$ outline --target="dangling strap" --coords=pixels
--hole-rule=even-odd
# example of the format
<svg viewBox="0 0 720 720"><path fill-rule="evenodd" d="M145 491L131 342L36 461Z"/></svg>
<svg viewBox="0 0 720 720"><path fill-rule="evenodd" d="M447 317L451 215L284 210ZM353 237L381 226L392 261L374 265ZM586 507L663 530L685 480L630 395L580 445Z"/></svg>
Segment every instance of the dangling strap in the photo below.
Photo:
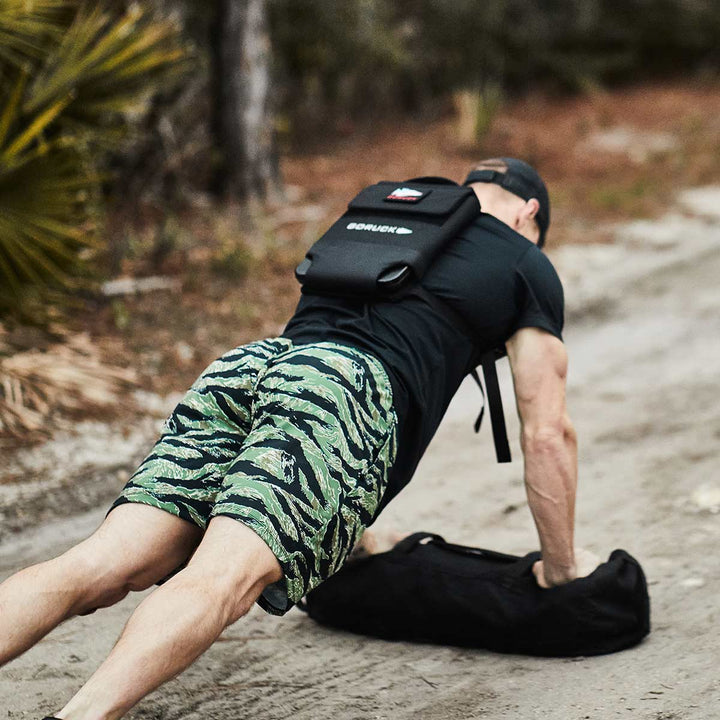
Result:
<svg viewBox="0 0 720 720"><path fill-rule="evenodd" d="M490 412L492 429L497 459L499 463L511 462L511 455L508 441L501 394L498 381L494 351L490 351L481 357L481 363L483 370ZM483 412L479 418L481 422Z"/></svg>
<svg viewBox="0 0 720 720"><path fill-rule="evenodd" d="M497 459L499 463L511 462L511 454L508 442L501 395L497 377L494 351L484 355L481 359L487 390L487 401L490 406L491 423ZM479 432L484 416L486 402L486 394L476 369L471 369L471 375L477 384L483 396L483 405L474 425L475 433Z"/></svg>
<svg viewBox="0 0 720 720"><path fill-rule="evenodd" d="M486 404L487 401L484 388L477 372L476 368L473 368L470 373L478 386L483 398L483 403L479 414L474 424L474 432L479 434L484 416Z"/></svg>

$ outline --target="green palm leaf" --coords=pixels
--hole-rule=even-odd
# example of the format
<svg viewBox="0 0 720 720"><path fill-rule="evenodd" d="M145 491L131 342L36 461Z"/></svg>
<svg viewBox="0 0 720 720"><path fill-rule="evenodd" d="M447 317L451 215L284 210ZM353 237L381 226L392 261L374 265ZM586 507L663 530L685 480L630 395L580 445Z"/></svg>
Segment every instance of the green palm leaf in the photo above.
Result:
<svg viewBox="0 0 720 720"><path fill-rule="evenodd" d="M55 43L61 38L70 8L75 4L65 0L1 0L0 5L0 61L8 62L16 66L22 66L30 60L36 60L42 58L48 42Z"/></svg>
<svg viewBox="0 0 720 720"><path fill-rule="evenodd" d="M177 79L182 71L182 62L188 55L179 42L179 30L172 22L157 22L137 6L133 7L119 19L114 19L99 7L84 10L79 14L59 45L50 56L44 69L34 81L25 105L25 112L36 112L70 94L73 98L64 117L78 124L96 127L123 121L123 115L136 106L144 107L152 90L173 77Z"/></svg>
<svg viewBox="0 0 720 720"><path fill-rule="evenodd" d="M79 152L72 148L54 147L44 153L30 153L25 162L16 162L15 168L0 175L0 273L2 277L5 303L12 296L17 302L24 286L30 284L48 288L68 288L76 285L74 278L83 274L80 250L94 245L92 220L96 198L96 179Z"/></svg>
<svg viewBox="0 0 720 720"><path fill-rule="evenodd" d="M98 4L73 0L0 0L0 313L21 309L25 297L48 298L77 289L89 277L85 256L98 245L96 230L101 202L102 169L107 151L121 148L129 113L141 114L157 87L179 77L186 55L180 43L178 30L173 23L155 21L137 6L119 16Z"/></svg>

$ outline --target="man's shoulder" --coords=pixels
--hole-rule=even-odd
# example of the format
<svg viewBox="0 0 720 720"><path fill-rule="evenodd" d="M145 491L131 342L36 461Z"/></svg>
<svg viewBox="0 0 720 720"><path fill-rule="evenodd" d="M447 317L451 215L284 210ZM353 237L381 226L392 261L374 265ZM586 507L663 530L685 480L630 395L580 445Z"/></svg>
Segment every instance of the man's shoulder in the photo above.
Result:
<svg viewBox="0 0 720 720"><path fill-rule="evenodd" d="M523 256L518 264L517 272L524 290L524 301L516 329L523 327L534 327L546 330L561 340L564 321L564 290L560 279L552 263L545 253L533 245Z"/></svg>
<svg viewBox="0 0 720 720"><path fill-rule="evenodd" d="M495 265L509 265L520 273L526 275L528 280L538 275L538 279L544 279L554 285L562 286L559 276L552 262L546 253L525 237L503 222L491 215L483 213L466 228L463 235L480 249L484 249L488 257L493 258Z"/></svg>
<svg viewBox="0 0 720 720"><path fill-rule="evenodd" d="M494 216L486 213L482 213L466 227L462 234L470 240L478 243L478 247L484 247L495 256L499 255L509 262L516 262L527 252L538 249L532 242L505 223Z"/></svg>
<svg viewBox="0 0 720 720"><path fill-rule="evenodd" d="M547 254L536 246L532 244L518 259L518 271L525 276L527 280L535 279L544 283L551 287L559 287L562 291L562 283L556 269Z"/></svg>

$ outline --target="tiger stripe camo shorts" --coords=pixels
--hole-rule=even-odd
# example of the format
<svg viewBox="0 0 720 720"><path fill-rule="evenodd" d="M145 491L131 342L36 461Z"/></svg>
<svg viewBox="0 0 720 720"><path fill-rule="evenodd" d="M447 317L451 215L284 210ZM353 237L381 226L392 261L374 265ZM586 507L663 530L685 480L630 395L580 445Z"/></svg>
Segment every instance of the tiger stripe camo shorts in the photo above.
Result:
<svg viewBox="0 0 720 720"><path fill-rule="evenodd" d="M281 337L249 343L224 354L203 372L166 421L161 436L108 511L123 503L142 503L163 509L204 529L213 516L222 515L238 519L257 533L272 550L284 570L284 579L266 588L258 602L267 611L281 616L313 588L340 568L365 528L375 519L397 451L397 421L388 374L378 359L358 349L330 342L294 345L290 339Z"/></svg>

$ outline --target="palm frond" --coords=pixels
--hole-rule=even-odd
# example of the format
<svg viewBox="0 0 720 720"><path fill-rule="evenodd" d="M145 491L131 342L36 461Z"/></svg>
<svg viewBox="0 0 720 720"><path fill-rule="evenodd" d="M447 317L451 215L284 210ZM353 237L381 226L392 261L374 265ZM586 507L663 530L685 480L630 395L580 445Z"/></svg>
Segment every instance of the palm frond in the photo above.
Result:
<svg viewBox="0 0 720 720"><path fill-rule="evenodd" d="M23 154L31 145L41 143L48 128L69 103L70 98L64 98L47 107L29 122L16 137L11 140L7 146L0 151L0 166L7 170L24 162Z"/></svg>
<svg viewBox="0 0 720 720"><path fill-rule="evenodd" d="M185 56L177 26L169 21L157 21L136 4L120 15L102 4L72 0L0 0L0 315L12 308L18 311L29 296L35 302L77 288L89 275L83 258L97 245L95 227L104 176L98 170L107 160L108 152L121 149L129 114L142 114L154 92L179 74Z"/></svg>
<svg viewBox="0 0 720 720"><path fill-rule="evenodd" d="M81 259L82 251L94 245L94 220L99 192L98 176L88 161L81 142L72 136L58 136L46 141L46 135L53 135L52 127L68 103L68 98L46 108L34 118L27 118L20 113L17 89L23 85L20 77L17 86L11 92L11 99L0 116L0 181L0 313L8 308L22 306L27 286L35 287L35 295L54 289L70 290L78 285L78 278L87 274Z"/></svg>
<svg viewBox="0 0 720 720"><path fill-rule="evenodd" d="M93 218L98 192L97 177L76 143L67 138L44 142L42 136L62 108L62 103L46 110L15 135L7 137L4 146L0 146L0 307L17 304L24 285L30 284L45 288L67 288L74 285L73 278L82 272L80 251L93 243ZM19 123L0 118L13 127Z"/></svg>
<svg viewBox="0 0 720 720"><path fill-rule="evenodd" d="M119 121L132 105L140 104L143 108L150 94L173 76L177 79L182 70L182 62L188 56L180 42L179 29L171 21L157 21L135 4L118 20L98 7L80 12L60 44L50 56L43 72L37 76L31 88L24 108L26 112L33 113L69 95L73 96L64 117L78 123L95 127Z"/></svg>
<svg viewBox="0 0 720 720"><path fill-rule="evenodd" d="M17 67L25 66L29 61L42 59L47 42L56 44L62 36L69 13L77 3L67 0L3 0L0 4L0 61L8 62Z"/></svg>

